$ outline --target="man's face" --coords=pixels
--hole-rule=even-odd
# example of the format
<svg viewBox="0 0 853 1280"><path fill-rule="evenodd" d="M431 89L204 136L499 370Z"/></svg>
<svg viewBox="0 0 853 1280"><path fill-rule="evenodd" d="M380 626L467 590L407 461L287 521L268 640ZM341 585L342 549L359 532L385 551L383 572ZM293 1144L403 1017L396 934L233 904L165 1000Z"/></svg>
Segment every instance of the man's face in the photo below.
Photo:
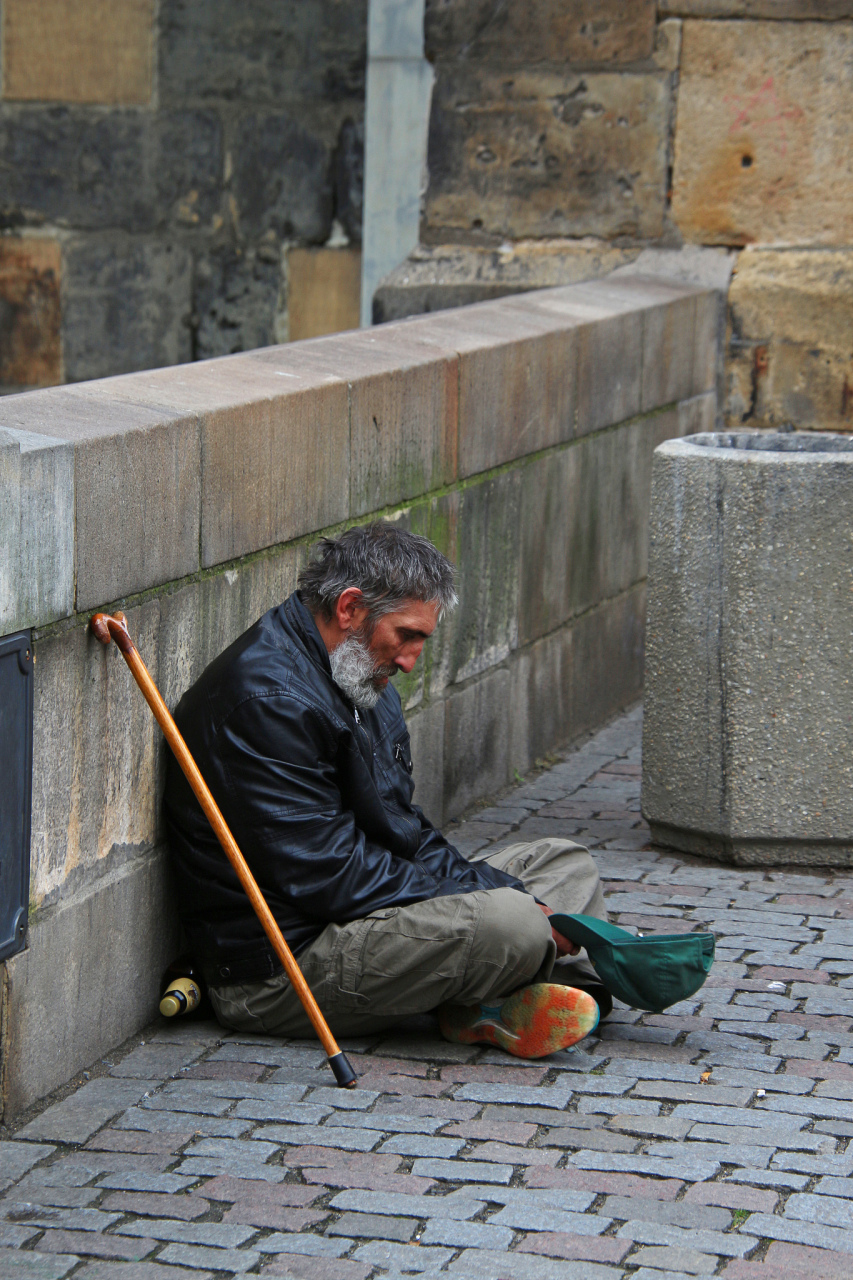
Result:
<svg viewBox="0 0 853 1280"><path fill-rule="evenodd" d="M400 608L378 619L371 629L368 624L366 607L360 605L352 611L345 639L330 654L333 679L359 708L368 709L375 706L388 682L398 671L411 672L427 640L437 625L439 607L436 602L410 601Z"/></svg>
<svg viewBox="0 0 853 1280"><path fill-rule="evenodd" d="M435 630L438 618L439 606L437 602L409 601L401 608L378 619L370 635L365 635L362 627L360 635L375 663L374 685L382 690L387 684L389 679L399 671L408 674L413 668L422 651L425 641Z"/></svg>

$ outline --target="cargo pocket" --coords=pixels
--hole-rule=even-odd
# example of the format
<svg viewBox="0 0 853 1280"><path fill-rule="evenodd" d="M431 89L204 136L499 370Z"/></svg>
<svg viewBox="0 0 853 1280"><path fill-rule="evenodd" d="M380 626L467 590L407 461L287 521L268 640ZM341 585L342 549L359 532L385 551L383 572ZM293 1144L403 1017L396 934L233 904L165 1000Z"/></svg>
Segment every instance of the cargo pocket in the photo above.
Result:
<svg viewBox="0 0 853 1280"><path fill-rule="evenodd" d="M363 991L364 983L365 953L371 931L379 921L390 920L398 914L398 908L392 907L376 911L352 925L342 928L338 939L332 969L334 976L330 998L335 1007L342 1009L365 1009L371 1002L371 993Z"/></svg>

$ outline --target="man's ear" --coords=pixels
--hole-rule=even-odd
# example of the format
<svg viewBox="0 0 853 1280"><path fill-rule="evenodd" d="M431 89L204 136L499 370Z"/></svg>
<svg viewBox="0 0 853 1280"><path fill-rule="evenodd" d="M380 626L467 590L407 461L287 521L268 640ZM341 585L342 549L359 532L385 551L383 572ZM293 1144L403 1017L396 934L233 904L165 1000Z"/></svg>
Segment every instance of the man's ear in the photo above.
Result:
<svg viewBox="0 0 853 1280"><path fill-rule="evenodd" d="M335 605L335 617L339 627L344 632L357 631L361 626L367 614L367 609L363 602L363 596L361 590L356 587L351 587L344 590L338 598Z"/></svg>

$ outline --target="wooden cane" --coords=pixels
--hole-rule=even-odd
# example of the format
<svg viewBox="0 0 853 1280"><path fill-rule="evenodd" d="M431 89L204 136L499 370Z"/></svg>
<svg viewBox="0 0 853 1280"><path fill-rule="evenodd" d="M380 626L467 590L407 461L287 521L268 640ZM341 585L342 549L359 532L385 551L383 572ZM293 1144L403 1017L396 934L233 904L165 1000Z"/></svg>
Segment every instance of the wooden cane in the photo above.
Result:
<svg viewBox="0 0 853 1280"><path fill-rule="evenodd" d="M132 673L246 893L325 1051L338 1086L350 1088L356 1085L357 1077L345 1054L341 1051L271 912L265 899L174 721L129 634L125 616L118 612L111 616L99 612L90 619L90 628L97 639L106 646L114 640Z"/></svg>

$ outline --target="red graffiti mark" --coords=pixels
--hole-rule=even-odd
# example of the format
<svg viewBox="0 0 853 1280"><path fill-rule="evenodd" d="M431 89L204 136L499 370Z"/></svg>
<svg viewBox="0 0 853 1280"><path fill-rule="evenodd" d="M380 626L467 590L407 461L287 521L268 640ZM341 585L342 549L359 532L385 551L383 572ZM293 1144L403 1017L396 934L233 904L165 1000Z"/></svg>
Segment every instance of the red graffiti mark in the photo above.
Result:
<svg viewBox="0 0 853 1280"><path fill-rule="evenodd" d="M775 148L782 157L787 152L787 139L786 122L802 119L804 111L796 104L784 105L775 90L774 79L770 75L757 92L747 96L739 95L726 95L725 100L731 107L735 114L729 131L730 135L748 127L757 130L767 130L770 134Z"/></svg>

